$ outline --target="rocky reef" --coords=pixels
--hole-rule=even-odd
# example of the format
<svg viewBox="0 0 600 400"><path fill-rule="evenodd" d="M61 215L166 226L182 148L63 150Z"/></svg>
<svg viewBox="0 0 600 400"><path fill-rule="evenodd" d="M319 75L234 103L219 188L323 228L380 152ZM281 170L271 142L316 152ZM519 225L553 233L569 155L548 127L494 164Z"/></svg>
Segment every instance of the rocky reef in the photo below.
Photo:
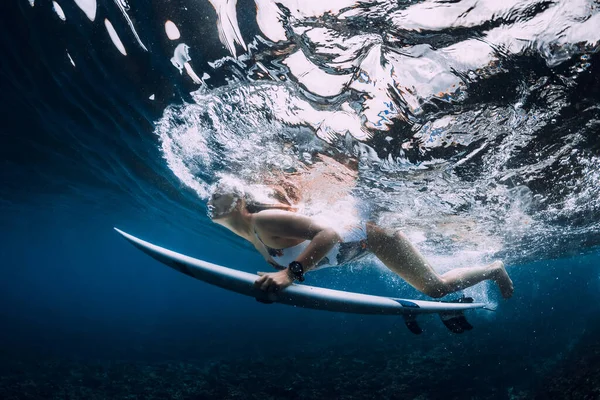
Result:
<svg viewBox="0 0 600 400"><path fill-rule="evenodd" d="M7 400L36 399L261 399L443 399L496 399L500 400L535 399L600 399L600 329L586 328L586 333L570 346L559 348L556 342L524 347L522 342L510 337L491 339L482 333L478 336L443 337L413 338L390 336L361 343L352 338L317 347L293 348L278 347L269 353L255 349L245 354L229 354L216 357L150 360L116 359L80 359L51 356L25 358L16 353L0 355L0 398Z"/></svg>
<svg viewBox="0 0 600 400"><path fill-rule="evenodd" d="M600 399L600 328L588 328L582 337L574 347L545 379L536 394L535 398L539 400L551 399L578 400L593 400Z"/></svg>

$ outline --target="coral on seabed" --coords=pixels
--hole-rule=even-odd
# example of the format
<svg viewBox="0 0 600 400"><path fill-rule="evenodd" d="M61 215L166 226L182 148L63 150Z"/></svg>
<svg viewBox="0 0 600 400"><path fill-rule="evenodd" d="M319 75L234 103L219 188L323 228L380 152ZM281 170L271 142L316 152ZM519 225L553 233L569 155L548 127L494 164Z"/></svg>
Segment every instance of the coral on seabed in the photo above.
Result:
<svg viewBox="0 0 600 400"><path fill-rule="evenodd" d="M567 399L588 400L600 399L600 328L595 329L588 329L575 347L545 379L536 394L535 398L539 400L554 399L569 400Z"/></svg>

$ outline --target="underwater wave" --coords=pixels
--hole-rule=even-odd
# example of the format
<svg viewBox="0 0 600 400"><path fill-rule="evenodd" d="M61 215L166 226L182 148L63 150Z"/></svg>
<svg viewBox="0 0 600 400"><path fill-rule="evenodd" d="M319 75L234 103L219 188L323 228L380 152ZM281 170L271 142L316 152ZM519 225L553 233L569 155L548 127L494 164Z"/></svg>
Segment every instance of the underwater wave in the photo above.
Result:
<svg viewBox="0 0 600 400"><path fill-rule="evenodd" d="M600 21L597 4L588 1L562 2L427 1L416 3L346 1L300 6L293 2L257 2L257 23L261 33L246 44L234 27L229 31L221 21L235 21L233 8L218 11L220 38L232 54L212 64L226 70L234 69L232 83L218 87L203 86L193 94L193 103L168 107L157 127L166 159L174 173L203 198L217 171L229 171L251 181L264 177L265 170L296 171L315 162L320 154L343 155L357 160L360 173L354 196L372 205L374 218L405 231L431 253L490 253L514 259L555 256L597 244L600 218L598 196L598 74L595 65L600 37L595 27Z"/></svg>
<svg viewBox="0 0 600 400"><path fill-rule="evenodd" d="M154 3L146 9L123 0L98 4L95 0L56 1L51 5L31 0L20 7L39 37L50 31L59 33L46 53L58 85L77 78L99 90L98 75L115 86L107 96L112 104L102 105L119 133L106 151L116 158L112 169L88 156L81 161L113 184L128 186L113 168L121 165L144 193L145 204L156 198L157 208L164 208L163 195L191 216L206 197L211 184L220 176L229 174L253 183L268 177L297 174L320 165L329 156L358 171L351 193L382 224L402 229L429 255L446 256L445 263L471 263L473 258L501 256L512 262L555 257L584 251L600 244L600 168L598 129L600 124L598 53L600 46L600 11L596 1L380 1L222 1ZM82 146L97 150L98 132L86 137L79 132L66 130ZM335 192L337 181L335 175L317 190ZM67 94L77 90L75 83L63 89ZM132 153L138 157L134 163L127 156ZM68 133L57 133L62 142Z"/></svg>

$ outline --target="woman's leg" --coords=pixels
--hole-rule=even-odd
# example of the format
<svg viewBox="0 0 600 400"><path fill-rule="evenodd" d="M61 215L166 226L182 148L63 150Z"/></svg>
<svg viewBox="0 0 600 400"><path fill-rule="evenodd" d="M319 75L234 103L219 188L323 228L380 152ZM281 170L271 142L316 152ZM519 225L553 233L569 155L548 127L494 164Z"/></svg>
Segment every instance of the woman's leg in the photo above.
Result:
<svg viewBox="0 0 600 400"><path fill-rule="evenodd" d="M474 285L485 280L493 280L497 283L504 298L512 297L513 290L513 284L507 273L502 262L497 261L487 266L454 269L442 275L437 273L402 232L389 233L372 223L367 223L367 238L370 250L391 270L397 274L418 290L431 297L438 298L448 294Z"/></svg>

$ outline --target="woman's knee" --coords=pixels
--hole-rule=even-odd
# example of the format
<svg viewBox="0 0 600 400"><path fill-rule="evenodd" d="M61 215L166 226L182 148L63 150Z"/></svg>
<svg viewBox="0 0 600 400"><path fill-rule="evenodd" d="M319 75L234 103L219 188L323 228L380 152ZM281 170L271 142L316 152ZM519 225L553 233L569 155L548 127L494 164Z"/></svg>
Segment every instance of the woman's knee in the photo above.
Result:
<svg viewBox="0 0 600 400"><path fill-rule="evenodd" d="M444 290L440 288L436 288L430 289L428 288L422 291L425 295L426 295L432 298L441 298L447 295L448 293Z"/></svg>

